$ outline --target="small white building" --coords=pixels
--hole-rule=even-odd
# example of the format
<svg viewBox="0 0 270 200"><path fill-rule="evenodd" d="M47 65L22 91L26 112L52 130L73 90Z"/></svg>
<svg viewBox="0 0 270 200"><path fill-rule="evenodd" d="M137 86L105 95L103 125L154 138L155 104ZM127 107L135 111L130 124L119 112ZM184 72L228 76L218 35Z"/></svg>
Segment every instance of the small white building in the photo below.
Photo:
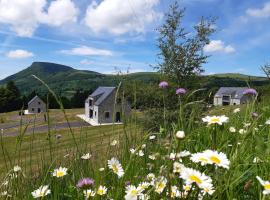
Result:
<svg viewBox="0 0 270 200"><path fill-rule="evenodd" d="M26 113L30 114L34 114L39 113L46 112L46 105L42 99L37 96L36 96L28 102L28 112Z"/></svg>
<svg viewBox="0 0 270 200"><path fill-rule="evenodd" d="M123 117L128 115L132 109L127 101L121 102L117 102L119 101L115 98L116 96L116 88L114 87L98 87L93 93L89 95L85 102L85 113L84 120L89 122L90 124L95 125L99 125L115 123L122 123L123 121Z"/></svg>
<svg viewBox="0 0 270 200"><path fill-rule="evenodd" d="M251 96L246 94L244 94L245 90L249 88L246 87L221 87L214 96L214 99L213 103L215 106L224 105L238 105L247 103L251 98Z"/></svg>

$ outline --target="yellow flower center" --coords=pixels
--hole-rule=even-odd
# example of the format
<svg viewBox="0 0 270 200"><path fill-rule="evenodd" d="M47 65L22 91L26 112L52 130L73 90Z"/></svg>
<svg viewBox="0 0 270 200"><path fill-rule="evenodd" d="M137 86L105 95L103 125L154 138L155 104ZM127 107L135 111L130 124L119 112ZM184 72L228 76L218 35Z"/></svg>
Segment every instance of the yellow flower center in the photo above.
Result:
<svg viewBox="0 0 270 200"><path fill-rule="evenodd" d="M215 156L211 156L210 158L212 162L216 164L220 164L221 162L221 160Z"/></svg>
<svg viewBox="0 0 270 200"><path fill-rule="evenodd" d="M134 196L137 196L137 191L134 189L129 192Z"/></svg>
<svg viewBox="0 0 270 200"><path fill-rule="evenodd" d="M41 191L40 194L41 197L44 197L45 196L45 192L43 191Z"/></svg>
<svg viewBox="0 0 270 200"><path fill-rule="evenodd" d="M101 188L99 188L97 192L99 195L103 195L104 190Z"/></svg>
<svg viewBox="0 0 270 200"><path fill-rule="evenodd" d="M118 169L116 165L114 164L112 164L112 168L115 173L119 172L118 171Z"/></svg>
<svg viewBox="0 0 270 200"><path fill-rule="evenodd" d="M190 191L191 187L189 186L184 186L184 190L186 191Z"/></svg>
<svg viewBox="0 0 270 200"><path fill-rule="evenodd" d="M265 184L264 187L266 190L270 190L270 184Z"/></svg>
<svg viewBox="0 0 270 200"><path fill-rule="evenodd" d="M207 163L209 161L205 158L202 157L198 159L199 161Z"/></svg>
<svg viewBox="0 0 270 200"><path fill-rule="evenodd" d="M220 119L218 118L211 118L210 122L212 123L216 123L220 122Z"/></svg>
<svg viewBox="0 0 270 200"><path fill-rule="evenodd" d="M192 175L189 177L190 179L191 180L197 183L197 184L201 184L202 182L202 180L198 177L194 175Z"/></svg>
<svg viewBox="0 0 270 200"><path fill-rule="evenodd" d="M57 171L57 177L61 177L64 176L64 172L62 171Z"/></svg>

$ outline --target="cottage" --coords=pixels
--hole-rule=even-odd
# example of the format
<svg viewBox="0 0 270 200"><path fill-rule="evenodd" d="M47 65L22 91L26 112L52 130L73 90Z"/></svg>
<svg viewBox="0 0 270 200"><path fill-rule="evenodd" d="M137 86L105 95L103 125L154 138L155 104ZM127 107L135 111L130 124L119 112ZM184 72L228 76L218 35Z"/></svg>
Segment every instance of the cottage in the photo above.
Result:
<svg viewBox="0 0 270 200"><path fill-rule="evenodd" d="M37 113L46 112L46 105L42 99L41 99L37 96L34 97L34 98L29 101L28 106L28 114L33 114Z"/></svg>
<svg viewBox="0 0 270 200"><path fill-rule="evenodd" d="M86 99L85 104L85 117L91 124L95 124L95 125L99 124L120 123L121 123L123 119L123 115L127 115L131 112L131 108L128 102L118 102L115 98L116 92L116 88L114 87L99 87Z"/></svg>
<svg viewBox="0 0 270 200"><path fill-rule="evenodd" d="M251 98L251 96L246 94L244 94L246 89L249 89L246 87L221 87L217 92L214 97L214 104L215 106L222 105L238 105L247 103Z"/></svg>

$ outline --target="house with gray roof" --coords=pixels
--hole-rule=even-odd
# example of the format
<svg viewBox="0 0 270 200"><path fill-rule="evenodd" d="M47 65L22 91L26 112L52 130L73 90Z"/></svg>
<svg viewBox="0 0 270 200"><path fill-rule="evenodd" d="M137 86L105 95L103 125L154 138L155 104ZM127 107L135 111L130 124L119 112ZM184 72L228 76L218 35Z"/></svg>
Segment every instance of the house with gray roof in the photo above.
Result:
<svg viewBox="0 0 270 200"><path fill-rule="evenodd" d="M247 103L251 98L251 96L246 94L244 94L245 90L249 88L247 87L221 87L214 96L214 100L213 104L216 106L221 105L238 105Z"/></svg>
<svg viewBox="0 0 270 200"><path fill-rule="evenodd" d="M35 97L31 99L28 103L28 114L34 114L39 113L46 112L46 105L42 99L37 96L35 96Z"/></svg>
<svg viewBox="0 0 270 200"><path fill-rule="evenodd" d="M123 117L128 115L130 113L131 109L130 105L127 101L121 102L120 103L116 97L116 88L114 87L98 87L85 101L85 118L92 124L98 125L99 124L121 123L123 121Z"/></svg>

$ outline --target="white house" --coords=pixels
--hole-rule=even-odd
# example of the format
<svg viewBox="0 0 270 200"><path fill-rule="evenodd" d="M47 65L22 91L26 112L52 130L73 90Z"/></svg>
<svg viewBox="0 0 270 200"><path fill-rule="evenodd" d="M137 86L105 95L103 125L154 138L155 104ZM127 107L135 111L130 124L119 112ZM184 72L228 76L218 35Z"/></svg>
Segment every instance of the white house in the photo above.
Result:
<svg viewBox="0 0 270 200"><path fill-rule="evenodd" d="M46 105L42 99L37 96L36 96L28 102L28 112L26 113L30 114L34 114L37 113L46 112Z"/></svg>
<svg viewBox="0 0 270 200"><path fill-rule="evenodd" d="M214 96L214 100L213 104L216 106L221 105L238 105L247 103L251 98L251 96L246 94L244 94L245 90L249 88L246 87L221 87Z"/></svg>

